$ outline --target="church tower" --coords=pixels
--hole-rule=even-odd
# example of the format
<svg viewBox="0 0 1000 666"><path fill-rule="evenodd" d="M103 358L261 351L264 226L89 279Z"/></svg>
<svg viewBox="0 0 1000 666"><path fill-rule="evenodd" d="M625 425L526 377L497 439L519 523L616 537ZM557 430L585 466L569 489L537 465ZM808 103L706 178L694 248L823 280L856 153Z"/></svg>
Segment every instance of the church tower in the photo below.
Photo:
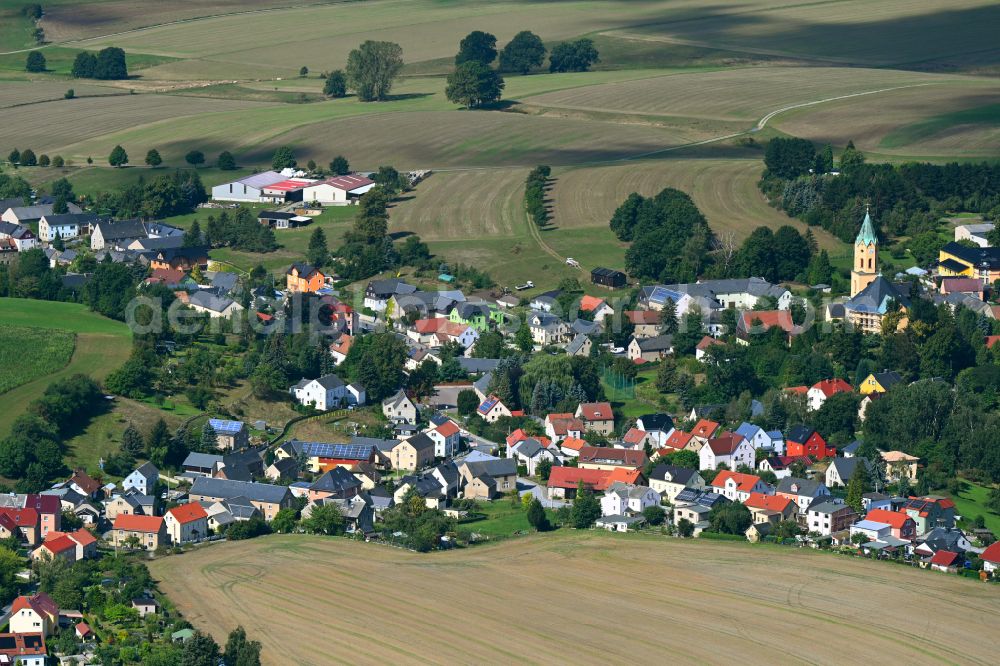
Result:
<svg viewBox="0 0 1000 666"><path fill-rule="evenodd" d="M862 291L875 280L879 273L878 260L878 241L867 207L865 217L858 235L855 241L854 254L854 260L851 277L851 294L852 298Z"/></svg>

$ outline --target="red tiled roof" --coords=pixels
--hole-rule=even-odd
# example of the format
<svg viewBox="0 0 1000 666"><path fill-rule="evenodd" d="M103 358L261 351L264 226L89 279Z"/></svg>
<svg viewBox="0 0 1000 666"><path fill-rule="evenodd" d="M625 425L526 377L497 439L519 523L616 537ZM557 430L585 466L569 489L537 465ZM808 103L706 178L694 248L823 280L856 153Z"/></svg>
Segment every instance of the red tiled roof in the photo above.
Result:
<svg viewBox="0 0 1000 666"><path fill-rule="evenodd" d="M648 310L639 310L637 311L626 311L625 314L633 325L652 325L659 324L661 320L660 312Z"/></svg>
<svg viewBox="0 0 1000 666"><path fill-rule="evenodd" d="M442 335L456 337L460 335L468 329L468 325L453 322L445 318L432 318L428 319L421 319L414 322L414 327L417 332L423 335L430 334Z"/></svg>
<svg viewBox="0 0 1000 666"><path fill-rule="evenodd" d="M646 463L646 454L641 450L617 449L606 447L585 446L580 450L579 459L581 463L619 465L635 467L640 467Z"/></svg>
<svg viewBox="0 0 1000 666"><path fill-rule="evenodd" d="M707 444L715 455L730 455L735 452L745 439L739 434L728 432L724 432L717 437L708 439Z"/></svg>
<svg viewBox="0 0 1000 666"><path fill-rule="evenodd" d="M727 480L732 479L736 482L738 490L745 492L751 492L756 484L761 480L759 476L725 470L721 470L716 476L711 483L712 487L720 488L724 488Z"/></svg>
<svg viewBox="0 0 1000 666"><path fill-rule="evenodd" d="M436 427L436 430L443 436L448 437L460 432L459 427L453 421L449 420Z"/></svg>
<svg viewBox="0 0 1000 666"><path fill-rule="evenodd" d="M349 191L374 183L375 182L365 176L355 175L345 175L326 179L316 185L323 184L330 185L338 189Z"/></svg>
<svg viewBox="0 0 1000 666"><path fill-rule="evenodd" d="M584 312L590 312L598 309L605 301L603 298L585 295L580 299L580 310Z"/></svg>
<svg viewBox="0 0 1000 666"><path fill-rule="evenodd" d="M594 470L560 466L552 468L547 484L548 488L560 488L569 489L576 488L581 480L589 488L596 489L606 478L610 472L606 470Z"/></svg>
<svg viewBox="0 0 1000 666"><path fill-rule="evenodd" d="M570 450L578 451L587 445L586 441L582 439L574 437L567 437L561 442L560 446Z"/></svg>
<svg viewBox="0 0 1000 666"><path fill-rule="evenodd" d="M600 421L611 420L614 418L612 408L610 402L598 402L594 403L582 403L578 406L582 418L587 421Z"/></svg>
<svg viewBox="0 0 1000 666"><path fill-rule="evenodd" d="M622 467L618 467L610 471L608 476L605 481L606 485L605 488L616 482L636 485L641 479L642 475L641 469L630 469Z"/></svg>
<svg viewBox="0 0 1000 666"><path fill-rule="evenodd" d="M81 528L67 535L67 536L72 539L80 545L84 547L97 542L97 539L87 529Z"/></svg>
<svg viewBox="0 0 1000 666"><path fill-rule="evenodd" d="M76 550L77 543L67 535L62 535L53 539L51 538L47 538L43 545L50 553L57 554L69 550Z"/></svg>
<svg viewBox="0 0 1000 666"><path fill-rule="evenodd" d="M720 427L719 423L706 419L701 419L695 426L692 431L692 436L703 438L711 438Z"/></svg>
<svg viewBox="0 0 1000 666"><path fill-rule="evenodd" d="M631 444L640 444L646 437L647 433L633 426L623 437L623 442Z"/></svg>
<svg viewBox="0 0 1000 666"><path fill-rule="evenodd" d="M512 446L531 437L522 428L518 428L506 437L506 442L508 446Z"/></svg>
<svg viewBox="0 0 1000 666"><path fill-rule="evenodd" d="M331 352L337 352L346 355L349 351L354 341L354 337L350 335L344 334L335 342L330 345Z"/></svg>
<svg viewBox="0 0 1000 666"><path fill-rule="evenodd" d="M88 636L91 632L91 628L84 622L80 622L75 625L75 629L78 634L83 637Z"/></svg>
<svg viewBox="0 0 1000 666"><path fill-rule="evenodd" d="M101 484L81 470L76 470L69 480L72 483L74 483L82 489L83 489L86 494L92 494L101 488Z"/></svg>
<svg viewBox="0 0 1000 666"><path fill-rule="evenodd" d="M181 524L185 524L193 522L197 520L207 518L207 512L199 503L191 502L169 509L167 513L171 515Z"/></svg>
<svg viewBox="0 0 1000 666"><path fill-rule="evenodd" d="M692 438L693 434L678 430L674 430L666 440L664 446L675 449L681 449L685 448Z"/></svg>
<svg viewBox="0 0 1000 666"><path fill-rule="evenodd" d="M115 519L113 528L119 530L145 532L159 532L163 525L163 517L138 515L118 514Z"/></svg>
<svg viewBox="0 0 1000 666"><path fill-rule="evenodd" d="M945 550L938 550L933 556L930 561L931 564L946 566L953 566L957 564L961 556L957 553Z"/></svg>
<svg viewBox="0 0 1000 666"><path fill-rule="evenodd" d="M983 282L975 278L946 278L941 280L941 291L944 293L981 293L984 288Z"/></svg>
<svg viewBox="0 0 1000 666"><path fill-rule="evenodd" d="M887 524L896 529L901 529L908 521L913 521L907 514L900 512L881 509L872 509L866 514L865 519L875 522Z"/></svg>
<svg viewBox="0 0 1000 666"><path fill-rule="evenodd" d="M724 343L717 339L710 336L706 335L699 342L695 348L703 351L714 345L724 345Z"/></svg>
<svg viewBox="0 0 1000 666"><path fill-rule="evenodd" d="M41 616L47 616L54 620L58 618L59 612L58 606L45 592L40 592L32 596L18 596L13 603L11 610L11 616L22 610L29 608Z"/></svg>
<svg viewBox="0 0 1000 666"><path fill-rule="evenodd" d="M981 560L993 563L1000 564L1000 540L992 544L983 551L980 555Z"/></svg>
<svg viewBox="0 0 1000 666"><path fill-rule="evenodd" d="M851 385L841 379L826 379L816 383L810 388L820 390L827 398L837 393L844 392L851 392L853 389Z"/></svg>
<svg viewBox="0 0 1000 666"><path fill-rule="evenodd" d="M780 512L784 512L789 505L794 505L793 501L787 497L775 495L768 495L754 491L744 503L745 506L755 508Z"/></svg>
<svg viewBox="0 0 1000 666"><path fill-rule="evenodd" d="M985 344L987 348L991 349L995 345L999 339L1000 341L1000 335L993 335L985 337Z"/></svg>
<svg viewBox="0 0 1000 666"><path fill-rule="evenodd" d="M561 436L567 435L571 431L583 431L585 427L582 421L570 415L557 415L561 418L553 418L549 420L553 431L556 435Z"/></svg>
<svg viewBox="0 0 1000 666"><path fill-rule="evenodd" d="M19 509L7 508L0 508L0 516L3 516L7 519L0 521L2 525L10 530L9 524L15 527L36 527L39 522L39 514L34 508L23 508Z"/></svg>
<svg viewBox="0 0 1000 666"><path fill-rule="evenodd" d="M766 330L775 327L779 327L787 333L793 333L795 328L790 311L786 310L775 310L771 311L747 311L741 312L742 326L744 330L748 330L754 326L756 320Z"/></svg>
<svg viewBox="0 0 1000 666"><path fill-rule="evenodd" d="M803 395L808 393L809 387L805 386L795 386L791 387L788 387L783 390L787 393L796 394L801 394Z"/></svg>

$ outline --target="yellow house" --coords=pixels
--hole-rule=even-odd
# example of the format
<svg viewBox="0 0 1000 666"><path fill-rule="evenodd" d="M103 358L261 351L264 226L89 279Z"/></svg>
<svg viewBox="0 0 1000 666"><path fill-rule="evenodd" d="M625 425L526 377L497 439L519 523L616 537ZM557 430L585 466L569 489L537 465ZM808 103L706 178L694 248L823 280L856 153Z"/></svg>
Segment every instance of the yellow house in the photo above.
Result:
<svg viewBox="0 0 1000 666"><path fill-rule="evenodd" d="M939 250L939 274L943 277L960 277L977 278L983 280L985 284L991 284L1000 278L1000 248L991 247L985 248L977 247L971 248L956 242L950 242Z"/></svg>
<svg viewBox="0 0 1000 666"><path fill-rule="evenodd" d="M879 394L885 393L893 386L903 380L897 372L884 370L878 373L873 373L863 380L859 387L859 391L862 395Z"/></svg>

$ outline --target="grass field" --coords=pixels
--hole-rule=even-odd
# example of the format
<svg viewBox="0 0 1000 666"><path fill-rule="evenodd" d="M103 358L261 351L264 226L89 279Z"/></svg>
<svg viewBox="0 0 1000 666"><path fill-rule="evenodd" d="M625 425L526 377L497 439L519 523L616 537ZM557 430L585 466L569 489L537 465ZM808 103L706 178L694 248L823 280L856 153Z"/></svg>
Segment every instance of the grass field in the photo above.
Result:
<svg viewBox="0 0 1000 666"><path fill-rule="evenodd" d="M1000 599L994 587L948 575L803 550L722 542L561 531L472 549L422 555L386 547L339 539L288 535L222 544L149 563L162 589L191 623L221 640L238 623L263 644L263 663L314 665L336 663L458 663L474 658L479 663L563 663L654 662L667 654L684 663L786 663L841 664L877 654L883 659L919 664L941 663L988 664L996 660L992 637L1000 628ZM615 608L614 640L609 640L608 608Z"/></svg>
<svg viewBox="0 0 1000 666"><path fill-rule="evenodd" d="M72 356L74 348L74 334L68 331L15 326L0 323L0 395L34 379L53 373L67 364Z"/></svg>
<svg viewBox="0 0 1000 666"><path fill-rule="evenodd" d="M978 516L983 516L987 528L991 530L996 534L1000 534L1000 516L986 508L986 504L990 491L988 487L962 480L965 488L957 495L952 494L951 497L955 503L957 511L969 525Z"/></svg>
<svg viewBox="0 0 1000 666"><path fill-rule="evenodd" d="M0 298L0 321L11 325L50 329L76 334L76 343L71 359L61 368L27 382L3 394L4 407L0 412L0 436L6 433L16 417L54 381L78 373L88 374L100 380L126 360L131 352L130 333L126 325L102 317L91 312L80 304Z"/></svg>

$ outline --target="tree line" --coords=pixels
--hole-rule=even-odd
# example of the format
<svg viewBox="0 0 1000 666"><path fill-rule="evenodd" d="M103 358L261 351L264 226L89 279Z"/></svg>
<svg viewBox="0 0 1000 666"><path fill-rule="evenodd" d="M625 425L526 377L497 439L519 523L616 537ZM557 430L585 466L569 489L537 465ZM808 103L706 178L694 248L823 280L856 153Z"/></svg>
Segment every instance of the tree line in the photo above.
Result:
<svg viewBox="0 0 1000 666"><path fill-rule="evenodd" d="M548 222L549 216L545 203L545 193L551 172L550 166L538 166L529 173L526 180L525 193L524 198L526 211L536 225L542 227Z"/></svg>
<svg viewBox="0 0 1000 666"><path fill-rule="evenodd" d="M8 162L14 167L23 166L30 167L35 166L61 168L65 165L64 157L57 155L51 158L46 154L36 155L34 151L30 149L26 149L22 151L14 147L8 155Z"/></svg>
<svg viewBox="0 0 1000 666"><path fill-rule="evenodd" d="M1000 165L989 163L952 163L941 165L911 162L897 165L867 162L863 153L850 142L840 156L838 170L835 175L832 152L828 145L819 151L806 139L777 137L768 143L764 159L766 169L760 184L761 190L791 216L800 218L809 225L823 227L845 242L853 241L867 204L871 207L872 220L882 235L918 237L935 233L940 219L949 211L982 212L989 220L1000 216Z"/></svg>

